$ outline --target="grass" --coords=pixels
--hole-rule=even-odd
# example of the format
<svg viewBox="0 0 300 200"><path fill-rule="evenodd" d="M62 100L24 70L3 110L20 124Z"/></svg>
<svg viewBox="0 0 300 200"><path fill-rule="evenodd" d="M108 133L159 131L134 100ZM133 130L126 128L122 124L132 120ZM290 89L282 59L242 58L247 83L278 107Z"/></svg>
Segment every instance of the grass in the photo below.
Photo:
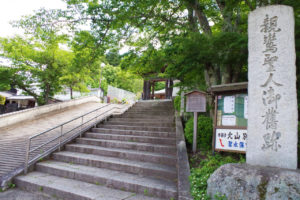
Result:
<svg viewBox="0 0 300 200"><path fill-rule="evenodd" d="M149 193L147 189L144 189L144 195L147 196L149 195Z"/></svg>
<svg viewBox="0 0 300 200"><path fill-rule="evenodd" d="M241 163L245 162L245 160L244 155L228 153L216 153L214 157L210 152L201 152L190 156L191 172L190 178L191 188L191 194L194 198L194 200L210 200L210 196L209 198L206 193L207 185L207 181L212 173L221 166L228 163ZM220 195L215 196L215 199L222 200L227 199L225 198L227 197Z"/></svg>

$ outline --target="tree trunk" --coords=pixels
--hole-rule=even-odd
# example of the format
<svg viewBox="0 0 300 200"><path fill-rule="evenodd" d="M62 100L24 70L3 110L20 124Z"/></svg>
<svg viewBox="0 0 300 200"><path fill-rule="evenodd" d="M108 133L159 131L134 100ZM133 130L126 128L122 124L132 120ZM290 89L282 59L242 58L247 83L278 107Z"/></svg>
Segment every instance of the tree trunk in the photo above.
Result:
<svg viewBox="0 0 300 200"><path fill-rule="evenodd" d="M169 99L172 99L173 87L173 81L174 80L170 79L169 93Z"/></svg>
<svg viewBox="0 0 300 200"><path fill-rule="evenodd" d="M73 99L73 90L71 85L70 88L70 99Z"/></svg>
<svg viewBox="0 0 300 200"><path fill-rule="evenodd" d="M226 64L223 68L223 70L221 76L221 84L224 84L231 83L231 66L227 65Z"/></svg>
<svg viewBox="0 0 300 200"><path fill-rule="evenodd" d="M222 28L223 31L226 32L234 32L234 26L232 24L232 17L233 13L232 9L230 9L226 8L226 5L225 0L216 0L216 1L221 12L223 16L224 22L225 22Z"/></svg>
<svg viewBox="0 0 300 200"><path fill-rule="evenodd" d="M169 79L167 79L165 83L165 99L168 99L169 94L168 96L169 90L168 91L169 83Z"/></svg>
<svg viewBox="0 0 300 200"><path fill-rule="evenodd" d="M44 98L45 104L48 104L49 100L49 97L50 87L48 83L46 83L46 87L44 91L45 93Z"/></svg>
<svg viewBox="0 0 300 200"><path fill-rule="evenodd" d="M194 0L194 2L190 1L188 1L186 2L190 5L189 6L193 8L200 24L203 31L205 33L209 35L213 34L212 33L211 28L209 25L208 19L207 18L203 12L203 9L199 3L198 0Z"/></svg>
<svg viewBox="0 0 300 200"><path fill-rule="evenodd" d="M194 15L194 12L193 7L192 7L189 5L187 5L188 9L188 18L190 29L192 32L196 32L200 31L198 29Z"/></svg>

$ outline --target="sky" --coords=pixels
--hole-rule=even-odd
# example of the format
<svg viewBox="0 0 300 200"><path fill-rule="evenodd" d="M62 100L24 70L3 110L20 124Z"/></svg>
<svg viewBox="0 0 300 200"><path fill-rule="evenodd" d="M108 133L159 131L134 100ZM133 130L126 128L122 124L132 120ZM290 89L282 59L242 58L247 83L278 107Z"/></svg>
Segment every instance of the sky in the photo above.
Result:
<svg viewBox="0 0 300 200"><path fill-rule="evenodd" d="M8 23L11 21L15 20L19 20L22 16L27 15L33 14L34 12L33 11L43 7L45 8L52 9L57 9L62 8L63 10L66 6L66 5L63 1L59 0L0 0L0 37L11 37L15 35L16 34L23 34L23 31L19 29L15 28L14 28Z"/></svg>

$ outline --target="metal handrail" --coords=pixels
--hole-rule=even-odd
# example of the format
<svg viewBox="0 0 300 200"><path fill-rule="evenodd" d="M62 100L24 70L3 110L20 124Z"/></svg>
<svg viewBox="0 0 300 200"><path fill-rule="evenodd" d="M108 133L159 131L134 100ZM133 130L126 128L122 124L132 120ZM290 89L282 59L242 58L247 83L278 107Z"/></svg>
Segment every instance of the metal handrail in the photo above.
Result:
<svg viewBox="0 0 300 200"><path fill-rule="evenodd" d="M111 105L112 104L108 104L108 105L103 106L87 113L56 126L47 130L29 137L26 150L25 161L24 165L25 165L24 173L26 174L28 170L28 167L33 164L38 160L43 158L47 156L52 152L58 149L60 150L61 146L72 140L78 136L79 134L81 138L81 134L97 124L98 122L102 120L96 119L99 117L115 109L124 109L119 107L114 107L106 111L101 113L90 119L84 122L83 122L84 117L92 113ZM45 134L57 128L60 128L60 134L56 137L38 146L31 149L31 145L32 139ZM29 160L30 153L34 152L43 147L56 140L59 139L58 144L57 144L51 147L45 152L39 154L33 158L34 159ZM64 133L63 132L63 127L71 122L81 118L81 124ZM69 133L73 131L78 128L80 128L80 131L75 132L75 133L67 138L63 141L62 142L62 137ZM89 126L84 128L82 126L86 124L94 120L95 120L95 122ZM103 118L107 120L107 116ZM128 107L129 109L132 105Z"/></svg>

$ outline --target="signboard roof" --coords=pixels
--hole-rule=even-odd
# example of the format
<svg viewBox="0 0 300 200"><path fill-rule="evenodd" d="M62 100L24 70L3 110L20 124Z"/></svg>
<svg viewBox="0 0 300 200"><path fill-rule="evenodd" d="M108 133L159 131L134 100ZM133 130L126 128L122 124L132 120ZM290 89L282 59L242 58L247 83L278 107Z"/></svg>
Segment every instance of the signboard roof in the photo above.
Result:
<svg viewBox="0 0 300 200"><path fill-rule="evenodd" d="M215 93L227 92L232 91L236 91L247 90L248 88L248 82L241 82L239 83L234 83L218 85L211 86L208 90L209 91Z"/></svg>

